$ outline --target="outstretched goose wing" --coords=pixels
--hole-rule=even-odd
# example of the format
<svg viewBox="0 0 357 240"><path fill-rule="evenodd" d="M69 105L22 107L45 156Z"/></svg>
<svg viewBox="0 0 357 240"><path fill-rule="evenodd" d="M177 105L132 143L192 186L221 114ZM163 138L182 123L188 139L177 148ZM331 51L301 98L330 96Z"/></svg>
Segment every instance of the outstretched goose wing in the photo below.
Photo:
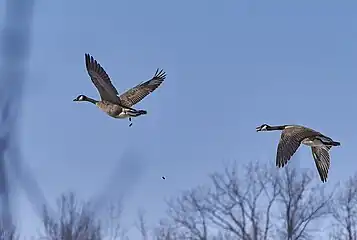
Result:
<svg viewBox="0 0 357 240"><path fill-rule="evenodd" d="M162 70L157 69L157 70L154 76L149 80L145 82L141 83L125 92L119 97L122 104L128 107L130 107L136 104L141 101L141 100L152 92L159 87L166 77L166 73Z"/></svg>
<svg viewBox="0 0 357 240"><path fill-rule="evenodd" d="M298 126L294 125L296 126L287 126L282 132L280 140L277 148L276 165L278 167L284 167L297 150L299 147L303 139L314 136L319 135L320 133L308 128L302 126Z"/></svg>
<svg viewBox="0 0 357 240"><path fill-rule="evenodd" d="M332 146L325 146L321 147L311 147L312 151L312 153L320 178L322 182L326 182L327 181L328 173L330 166L330 158L329 151L331 147Z"/></svg>
<svg viewBox="0 0 357 240"><path fill-rule="evenodd" d="M88 54L85 54L85 62L87 71L93 83L97 89L100 95L102 100L111 101L109 102L120 104L120 100L117 95L118 95L118 93L116 89L111 82L110 78L103 68L93 57Z"/></svg>

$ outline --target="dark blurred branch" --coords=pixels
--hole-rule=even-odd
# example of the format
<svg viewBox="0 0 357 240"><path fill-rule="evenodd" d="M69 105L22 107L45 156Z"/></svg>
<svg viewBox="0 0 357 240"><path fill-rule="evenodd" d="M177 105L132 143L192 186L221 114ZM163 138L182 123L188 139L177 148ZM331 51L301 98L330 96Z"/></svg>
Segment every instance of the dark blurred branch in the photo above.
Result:
<svg viewBox="0 0 357 240"><path fill-rule="evenodd" d="M5 228L12 226L11 209L9 197L9 192L10 184L8 179L6 161L4 156L10 145L10 143L18 146L18 142L15 141L17 117L21 109L21 105L23 85L26 73L26 63L29 51L29 44L33 10L34 4L33 0L26 1L16 0L8 0L6 4L4 27L1 33L1 37L0 84L1 123L0 142L0 183L1 205L1 220ZM20 159L12 158L10 154L8 162L17 162L21 161Z"/></svg>

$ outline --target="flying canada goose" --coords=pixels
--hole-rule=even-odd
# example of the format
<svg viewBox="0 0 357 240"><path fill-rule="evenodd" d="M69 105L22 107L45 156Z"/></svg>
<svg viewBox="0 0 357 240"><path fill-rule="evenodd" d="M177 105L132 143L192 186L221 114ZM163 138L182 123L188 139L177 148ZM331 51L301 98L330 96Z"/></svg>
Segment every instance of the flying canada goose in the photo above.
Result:
<svg viewBox="0 0 357 240"><path fill-rule="evenodd" d="M332 146L339 146L340 143L334 141L330 138L312 129L303 126L295 125L291 125L271 126L264 124L256 128L256 132L262 131L266 131L283 130L281 136L277 149L276 164L277 167L284 167L299 147L301 143L311 147L312 153L320 178L322 182L326 182L330 165L330 160L329 151Z"/></svg>
<svg viewBox="0 0 357 240"><path fill-rule="evenodd" d="M132 126L131 119L133 117L137 117L148 113L144 110L138 110L130 108L139 102L145 97L159 87L166 77L166 73L162 70L157 69L155 75L149 80L141 83L118 96L118 92L111 82L110 78L103 68L93 57L88 54L85 54L85 62L87 71L93 83L97 89L101 97L100 101L91 98L81 94L72 101L86 101L94 104L113 118L129 118L130 123L129 126Z"/></svg>

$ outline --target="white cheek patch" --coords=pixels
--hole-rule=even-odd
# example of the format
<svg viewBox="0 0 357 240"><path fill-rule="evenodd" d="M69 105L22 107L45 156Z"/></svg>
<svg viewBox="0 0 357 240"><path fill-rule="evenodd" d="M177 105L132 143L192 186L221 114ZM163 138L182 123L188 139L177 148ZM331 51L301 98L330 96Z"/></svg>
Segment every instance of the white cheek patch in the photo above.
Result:
<svg viewBox="0 0 357 240"><path fill-rule="evenodd" d="M83 101L84 97L85 96L80 96L79 100L82 101Z"/></svg>
<svg viewBox="0 0 357 240"><path fill-rule="evenodd" d="M261 130L264 131L268 130L267 129L267 126L263 126Z"/></svg>

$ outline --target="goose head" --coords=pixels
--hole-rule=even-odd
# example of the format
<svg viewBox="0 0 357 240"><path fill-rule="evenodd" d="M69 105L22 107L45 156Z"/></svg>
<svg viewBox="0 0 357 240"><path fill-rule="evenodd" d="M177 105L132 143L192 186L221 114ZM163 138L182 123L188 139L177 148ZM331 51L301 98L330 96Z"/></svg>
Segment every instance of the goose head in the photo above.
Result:
<svg viewBox="0 0 357 240"><path fill-rule="evenodd" d="M267 124L263 124L260 126L256 127L256 130L257 132L262 131L267 131L272 127Z"/></svg>
<svg viewBox="0 0 357 240"><path fill-rule="evenodd" d="M74 99L72 100L75 101L88 101L88 97L87 97L84 95L80 95L78 96Z"/></svg>

